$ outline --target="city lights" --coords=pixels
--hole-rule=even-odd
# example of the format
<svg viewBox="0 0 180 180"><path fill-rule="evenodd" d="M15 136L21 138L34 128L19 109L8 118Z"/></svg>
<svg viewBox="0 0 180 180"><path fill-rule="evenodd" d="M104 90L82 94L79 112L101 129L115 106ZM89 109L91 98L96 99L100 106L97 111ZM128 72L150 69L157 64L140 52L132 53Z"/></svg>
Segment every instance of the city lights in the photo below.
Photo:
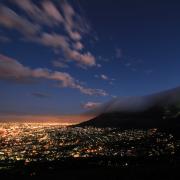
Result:
<svg viewBox="0 0 180 180"><path fill-rule="evenodd" d="M76 158L95 157L99 157L103 156L112 157L116 156L121 157L141 157L167 155L174 154L179 147L179 142L174 140L173 136L170 134L161 133L156 129L151 129L147 131L143 130L138 130L134 129L130 130L121 130L113 128L96 128L88 127L84 128L74 127L68 127L57 124L53 124L44 123L46 124L34 123L0 123L0 160L5 161L11 163L22 160L26 163L33 161L51 161L58 160L69 157Z"/></svg>

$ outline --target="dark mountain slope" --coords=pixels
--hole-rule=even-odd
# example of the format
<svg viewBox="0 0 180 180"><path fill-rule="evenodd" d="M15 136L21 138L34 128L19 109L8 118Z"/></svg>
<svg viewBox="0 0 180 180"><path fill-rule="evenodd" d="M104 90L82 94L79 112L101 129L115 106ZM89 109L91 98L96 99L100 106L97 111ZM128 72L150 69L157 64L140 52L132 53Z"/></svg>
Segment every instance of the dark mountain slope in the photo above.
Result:
<svg viewBox="0 0 180 180"><path fill-rule="evenodd" d="M180 88L176 88L174 89L155 94L147 96L139 97L118 98L103 105L97 109L94 109L94 111L101 111L98 116L88 121L79 124L78 126L85 127L83 126L104 127L116 127L124 129L139 128L153 128L170 129L174 131L180 131Z"/></svg>

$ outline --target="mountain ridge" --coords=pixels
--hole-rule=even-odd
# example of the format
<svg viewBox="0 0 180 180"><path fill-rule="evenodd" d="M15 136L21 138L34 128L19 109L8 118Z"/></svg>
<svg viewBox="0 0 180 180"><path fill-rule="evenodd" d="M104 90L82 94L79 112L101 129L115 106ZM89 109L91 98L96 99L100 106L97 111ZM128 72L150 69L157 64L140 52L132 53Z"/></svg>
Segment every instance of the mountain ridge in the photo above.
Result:
<svg viewBox="0 0 180 180"><path fill-rule="evenodd" d="M178 87L173 89L153 94L147 96L135 97L130 97L122 99L118 98L109 102L94 110L94 111L99 111L98 115L94 118L79 124L76 126L85 127L83 126L104 127L115 127L124 129L143 128L152 128L171 129L177 132L180 128L180 87ZM136 106L136 101L138 107L133 108L133 106ZM123 104L126 104L124 109Z"/></svg>

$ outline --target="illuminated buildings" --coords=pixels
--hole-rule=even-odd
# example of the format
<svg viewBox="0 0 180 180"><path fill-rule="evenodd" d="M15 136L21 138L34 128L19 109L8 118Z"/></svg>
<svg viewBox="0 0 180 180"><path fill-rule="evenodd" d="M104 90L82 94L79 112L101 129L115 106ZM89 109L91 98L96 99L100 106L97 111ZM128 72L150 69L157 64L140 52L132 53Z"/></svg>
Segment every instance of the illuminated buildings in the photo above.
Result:
<svg viewBox="0 0 180 180"><path fill-rule="evenodd" d="M0 160L5 161L12 162L22 160L27 163L33 161L49 161L58 160L62 158L71 157L78 158L91 157L110 156L129 157L152 156L159 156L165 154L174 154L179 147L179 143L174 140L173 136L158 132L155 128L147 131L139 130L127 130L121 131L117 129L107 128L90 128L92 127L82 128L62 127L61 125L55 124L44 124L26 123L22 124L18 123L10 124L2 123L0 126Z"/></svg>

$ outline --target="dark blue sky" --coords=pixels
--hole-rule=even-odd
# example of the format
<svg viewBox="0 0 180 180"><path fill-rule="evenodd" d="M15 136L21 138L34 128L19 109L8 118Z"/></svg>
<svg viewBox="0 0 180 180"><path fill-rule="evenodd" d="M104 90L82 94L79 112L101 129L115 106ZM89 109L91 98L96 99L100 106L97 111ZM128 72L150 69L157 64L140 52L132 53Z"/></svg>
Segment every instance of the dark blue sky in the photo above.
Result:
<svg viewBox="0 0 180 180"><path fill-rule="evenodd" d="M25 0L26 4L22 4L20 0L10 1L2 0L0 4L0 97L0 108L1 114L24 114L72 114L82 112L84 108L90 108L95 105L109 100L116 96L132 96L143 95L179 86L180 82L180 16L180 2L176 1L135 1L131 0L121 1L114 0L94 1L90 0L68 1L39 1L37 5L35 1ZM41 67L41 72L37 71ZM60 72L57 76L57 71Z"/></svg>

